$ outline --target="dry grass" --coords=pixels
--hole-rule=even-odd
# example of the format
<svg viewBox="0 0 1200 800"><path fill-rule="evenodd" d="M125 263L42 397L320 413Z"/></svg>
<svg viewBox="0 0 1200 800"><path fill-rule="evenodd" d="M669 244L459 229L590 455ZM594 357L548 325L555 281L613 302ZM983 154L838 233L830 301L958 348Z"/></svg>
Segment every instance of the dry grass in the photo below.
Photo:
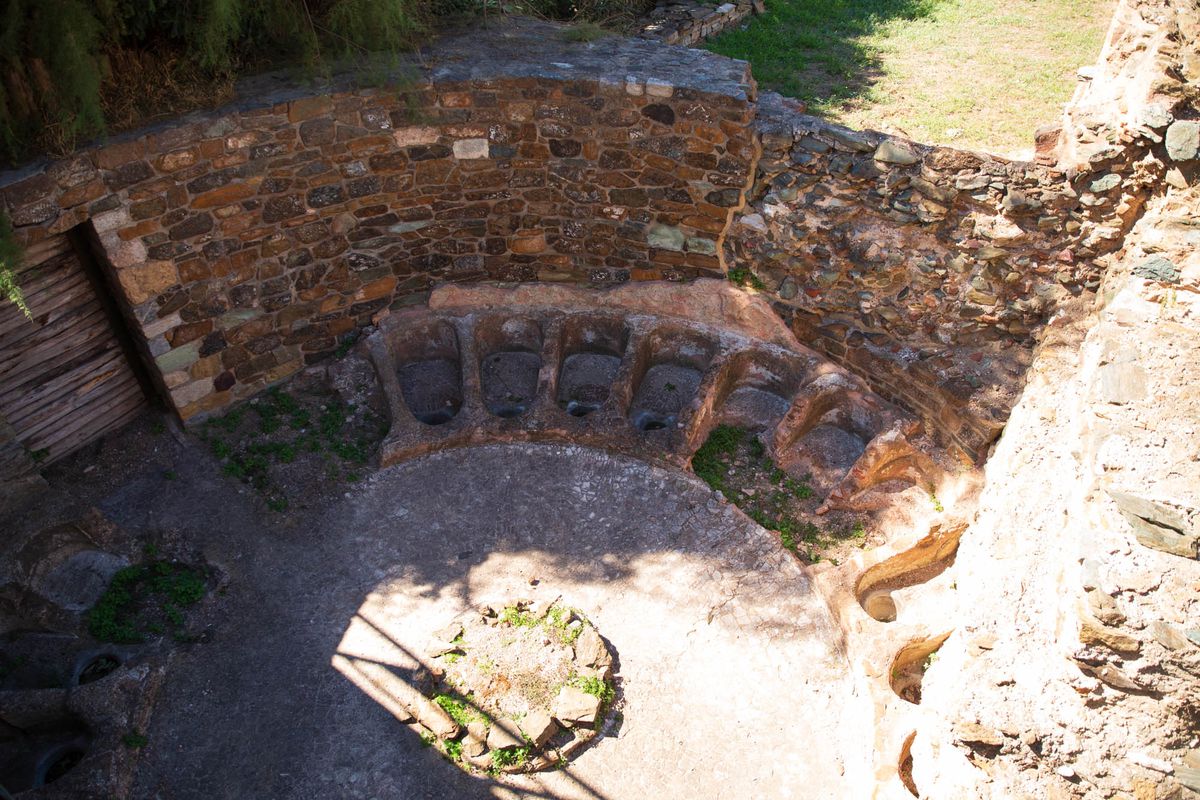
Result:
<svg viewBox="0 0 1200 800"><path fill-rule="evenodd" d="M168 49L158 51L114 50L106 54L107 74L102 86L101 103L109 134L133 129L195 110L213 108L234 99L234 81L231 75L215 76L181 54Z"/></svg>

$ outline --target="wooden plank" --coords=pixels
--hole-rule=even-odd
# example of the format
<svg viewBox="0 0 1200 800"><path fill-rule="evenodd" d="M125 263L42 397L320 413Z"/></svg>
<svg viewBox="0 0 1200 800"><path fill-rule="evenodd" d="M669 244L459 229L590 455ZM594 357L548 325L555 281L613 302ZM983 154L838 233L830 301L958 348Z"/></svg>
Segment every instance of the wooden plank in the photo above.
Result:
<svg viewBox="0 0 1200 800"><path fill-rule="evenodd" d="M102 358L85 360L58 376L35 387L24 387L22 391L15 391L5 395L0 395L0 407L11 424L16 424L14 420L23 419L32 409L50 401L54 396L73 392L88 381L94 375L124 364L124 356L119 350L107 351Z"/></svg>
<svg viewBox="0 0 1200 800"><path fill-rule="evenodd" d="M17 359L12 359L11 369L0 371L0 386L24 386L56 374L63 368L89 353L94 353L118 347L114 341L100 337L107 330L107 321L99 311L96 319L90 320L86 329L79 337L57 345L54 341L42 343Z"/></svg>
<svg viewBox="0 0 1200 800"><path fill-rule="evenodd" d="M35 418L35 423L23 425L25 441L53 439L61 432L66 433L88 424L94 424L98 421L92 417L97 408L115 399L121 399L135 391L140 393L140 386L121 380L122 376L114 374L94 385L90 391L82 395L66 398L50 407L42 408Z"/></svg>
<svg viewBox="0 0 1200 800"><path fill-rule="evenodd" d="M0 355L7 353L24 353L29 347L61 340L65 337L76 337L76 333L72 329L90 324L96 315L103 317L103 309L98 304L90 302L75 309L73 313L65 314L49 321L19 340L5 341L0 344ZM0 364L1 373L4 365Z"/></svg>
<svg viewBox="0 0 1200 800"><path fill-rule="evenodd" d="M57 293L65 289L67 285L88 285L87 275L79 269L68 269L64 268L51 272L32 281L18 279L19 285L28 306L35 317L44 312L43 306L50 300L54 299ZM6 329L11 328L14 322L22 321L26 324L33 324L15 304L6 302L0 305L0 323Z"/></svg>
<svg viewBox="0 0 1200 800"><path fill-rule="evenodd" d="M130 403L127 407L117 407L107 412L106 421L103 426L92 430L82 430L57 442L42 463L47 466L70 454L81 447L121 428L133 421L144 412L147 406L144 400Z"/></svg>
<svg viewBox="0 0 1200 800"><path fill-rule="evenodd" d="M72 414L66 419L59 420L60 424L42 427L27 439L27 446L32 451L47 449L54 451L59 443L69 439L72 434L82 434L85 441L89 441L94 431L104 426L111 411L122 413L126 408L144 406L144 399L138 386L127 384L116 392L109 391L98 393L85 404L75 407Z"/></svg>
<svg viewBox="0 0 1200 800"><path fill-rule="evenodd" d="M35 336L40 328L66 317L89 305L100 307L94 296L94 291L84 276L77 276L76 280L64 281L64 285L51 300L45 301L37 299L27 300L33 319L24 316L18 311L14 316L0 321L0 336L10 343L28 336Z"/></svg>
<svg viewBox="0 0 1200 800"><path fill-rule="evenodd" d="M7 337L0 346L6 349L21 348L21 339L45 339L60 332L63 327L73 318L103 308L92 292L86 284L73 287L67 292L56 307L35 316L33 322L25 318L23 324L17 328L12 337Z"/></svg>
<svg viewBox="0 0 1200 800"><path fill-rule="evenodd" d="M62 234L29 247L16 275L35 320L28 320L13 304L0 304L0 409L25 447L31 451L48 450L46 465L136 417L147 404L141 386L120 345L101 299L68 236Z"/></svg>
<svg viewBox="0 0 1200 800"><path fill-rule="evenodd" d="M34 266L49 258L70 251L70 242L66 234L57 234L25 247L21 266Z"/></svg>

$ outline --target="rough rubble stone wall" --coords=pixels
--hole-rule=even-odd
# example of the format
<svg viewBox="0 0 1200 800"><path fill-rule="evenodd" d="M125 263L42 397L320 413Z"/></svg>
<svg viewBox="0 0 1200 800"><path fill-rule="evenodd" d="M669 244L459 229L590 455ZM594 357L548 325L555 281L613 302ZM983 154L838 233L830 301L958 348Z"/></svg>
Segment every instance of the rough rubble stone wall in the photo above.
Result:
<svg viewBox="0 0 1200 800"><path fill-rule="evenodd" d="M91 220L111 264L117 287L173 404L185 420L247 397L336 348L342 335L369 324L376 311L415 298L439 281L562 281L602 285L628 280L679 279L722 274L722 237L753 171L752 87L745 64L638 40L607 39L593 45L566 45L557 27L523 21L486 43L477 36L443 43L427 59L433 66L402 91L276 89L267 78L246 88L246 104L88 151L12 180L0 192L20 237L27 243Z"/></svg>
<svg viewBox="0 0 1200 800"><path fill-rule="evenodd" d="M644 38L654 39L670 45L690 46L735 26L753 14L765 13L764 0L738 0L717 5L689 0L666 0L657 4L648 15L649 22L643 26L639 35Z"/></svg>
<svg viewBox="0 0 1200 800"><path fill-rule="evenodd" d="M1043 131L1039 145L1044 163L1014 161L986 154L918 144L896 136L850 130L807 115L783 98L763 93L756 120L763 146L750 205L741 213L727 242L730 266L749 270L774 297L781 313L792 318L799 338L868 378L876 391L921 413L934 430L975 461L999 432L1016 397L1038 331L1066 297L1098 288L1104 256L1118 248L1149 196L1174 175L1181 181L1196 159L1195 149L1172 146L1196 125L1187 82L1178 69L1187 49L1186 16L1162 15L1161 4L1124 3L1106 53L1138 52L1139 101L1110 106L1106 117L1066 114L1075 123ZM1141 6L1155 18L1138 28L1124 17Z"/></svg>

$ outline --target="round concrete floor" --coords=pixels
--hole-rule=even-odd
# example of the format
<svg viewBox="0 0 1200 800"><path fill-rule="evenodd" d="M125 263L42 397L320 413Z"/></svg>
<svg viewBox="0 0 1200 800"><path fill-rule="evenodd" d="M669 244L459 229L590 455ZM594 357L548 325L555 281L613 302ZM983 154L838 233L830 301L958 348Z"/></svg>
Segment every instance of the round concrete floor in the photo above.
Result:
<svg viewBox="0 0 1200 800"><path fill-rule="evenodd" d="M203 549L230 577L225 614L210 644L179 650L158 701L133 795L148 798L405 798L842 798L854 796L870 765L870 714L857 702L832 619L797 563L766 533L691 477L586 449L516 444L455 451L423 458L375 474L303 528L257 536L214 528ZM389 712L389 693L405 692L405 678L424 656L430 632L465 608L516 597L555 599L586 610L617 656L618 723L562 771L504 779L468 776L446 762Z"/></svg>

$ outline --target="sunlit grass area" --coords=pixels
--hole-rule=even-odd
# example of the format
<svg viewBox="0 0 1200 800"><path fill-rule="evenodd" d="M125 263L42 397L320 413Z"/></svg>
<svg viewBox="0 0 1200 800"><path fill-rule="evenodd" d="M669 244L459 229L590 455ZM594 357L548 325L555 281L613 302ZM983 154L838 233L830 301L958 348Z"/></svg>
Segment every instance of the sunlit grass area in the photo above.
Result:
<svg viewBox="0 0 1200 800"><path fill-rule="evenodd" d="M1114 5L1113 0L767 0L768 12L708 43L712 51L749 61L761 87L805 100L813 112L855 127L888 128L918 140L1011 153L1031 150L1034 128L1055 118L1076 87L1076 69L1097 60Z"/></svg>

